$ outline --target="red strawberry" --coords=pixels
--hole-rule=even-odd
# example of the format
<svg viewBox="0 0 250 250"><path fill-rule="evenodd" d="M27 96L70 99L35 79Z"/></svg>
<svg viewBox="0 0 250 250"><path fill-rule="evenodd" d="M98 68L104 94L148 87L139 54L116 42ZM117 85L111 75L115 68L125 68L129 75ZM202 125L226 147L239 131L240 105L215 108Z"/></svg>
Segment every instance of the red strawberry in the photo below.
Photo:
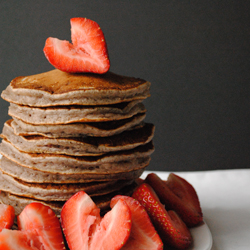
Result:
<svg viewBox="0 0 250 250"><path fill-rule="evenodd" d="M15 230L3 229L0 233L0 249L11 250L35 250L33 249L42 250L64 250L65 248L62 232L60 227L60 223L54 212L48 207L42 204L38 203L32 203L27 205L22 212L18 217L18 225L20 230Z"/></svg>
<svg viewBox="0 0 250 250"><path fill-rule="evenodd" d="M163 241L172 246L180 249L184 249L188 247L192 242L192 237L189 230L185 224L174 211L166 211L165 207L161 203L157 195L149 184L143 183L135 190L133 194L133 198L137 199L145 208L152 222L160 236Z"/></svg>
<svg viewBox="0 0 250 250"><path fill-rule="evenodd" d="M198 225L203 221L203 217L201 208L197 194L195 190L192 185L182 178L172 173L169 176L167 181L165 182L158 176L154 173L152 173L147 176L145 180L154 190L157 194L161 201L165 206L167 210L172 210L176 211L189 228Z"/></svg>
<svg viewBox="0 0 250 250"><path fill-rule="evenodd" d="M71 197L64 205L61 212L61 222L68 245L71 250L100 250L98 249L107 250L113 250L120 249L125 243L129 237L131 226L131 213L127 204L121 200L102 218L100 216L100 211L90 197L85 192L81 191Z"/></svg>
<svg viewBox="0 0 250 250"><path fill-rule="evenodd" d="M9 205L1 204L0 205L0 233L4 228L9 229L13 226L15 217L15 211L13 207Z"/></svg>
<svg viewBox="0 0 250 250"><path fill-rule="evenodd" d="M56 38L49 37L46 41L45 45L44 50L45 55L49 62L55 67L63 71L71 73L79 73L84 72L101 73L99 74L105 73L110 69L110 65L106 43L103 33L99 25L95 22L86 18L73 18L70 20L71 24L71 36L72 44L69 42L64 40L60 40Z"/></svg>
<svg viewBox="0 0 250 250"><path fill-rule="evenodd" d="M133 198L128 196L116 195L111 201L111 207L113 207L120 199L126 202L130 209L132 217L132 224L130 236L127 242L122 248L122 250L129 250L133 249L142 250L148 249L153 250L158 250L163 249L163 244L159 236L151 222L149 217L143 206L139 202Z"/></svg>
<svg viewBox="0 0 250 250"><path fill-rule="evenodd" d="M0 234L0 249L5 250L32 250L36 249L39 250L43 250L41 243L39 239L35 233L36 232L31 233L33 232L15 230L3 229Z"/></svg>
<svg viewBox="0 0 250 250"><path fill-rule="evenodd" d="M40 245L41 249L52 250L61 250L65 249L64 241L59 219L58 219L52 209L47 206L37 202L33 202L26 206L18 217L17 219L19 229L25 232L28 232L28 237L32 239L36 237L32 237L30 234L37 236L37 240L37 244Z"/></svg>

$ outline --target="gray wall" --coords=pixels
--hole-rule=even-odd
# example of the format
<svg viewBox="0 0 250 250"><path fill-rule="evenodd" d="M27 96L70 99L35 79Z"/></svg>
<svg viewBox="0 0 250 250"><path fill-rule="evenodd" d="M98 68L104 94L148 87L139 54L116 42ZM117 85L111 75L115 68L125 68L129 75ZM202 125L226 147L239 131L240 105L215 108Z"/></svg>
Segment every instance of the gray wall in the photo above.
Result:
<svg viewBox="0 0 250 250"><path fill-rule="evenodd" d="M250 53L249 49L250 39L249 1L234 0L206 1L155 0L148 1L104 0L89 1L79 0L28 1L23 0L1 0L0 5L1 34L0 45L0 61L1 91L5 88L13 78L22 75L31 75L53 69L46 59L42 51L46 38L50 36L70 40L70 27L69 18L74 17L87 17L99 23L105 35L107 41L111 63L111 71L120 74L143 78L152 82L151 97L145 101L147 109L147 121L155 124L156 130L154 141L156 150L148 169L176 171L236 168L246 168L250 166L249 138L249 107ZM8 119L7 110L9 104L0 99L1 110L0 127Z"/></svg>

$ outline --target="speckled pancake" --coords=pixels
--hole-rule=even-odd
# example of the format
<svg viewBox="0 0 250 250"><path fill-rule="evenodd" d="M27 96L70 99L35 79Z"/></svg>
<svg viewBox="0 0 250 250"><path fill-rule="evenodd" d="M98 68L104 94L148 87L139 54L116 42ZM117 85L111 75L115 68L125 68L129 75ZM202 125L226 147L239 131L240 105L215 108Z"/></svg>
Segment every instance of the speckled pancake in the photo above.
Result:
<svg viewBox="0 0 250 250"><path fill-rule="evenodd" d="M132 77L122 76L109 72L103 75L93 74L70 74L56 69L51 71L31 76L21 76L14 79L2 93L2 98L9 102L25 105L40 107L62 105L102 105L118 103L147 98L149 94L150 83L144 80Z"/></svg>
<svg viewBox="0 0 250 250"><path fill-rule="evenodd" d="M20 120L15 118L12 123L12 126L16 135L26 136L29 135L41 135L47 137L53 138L62 137L82 137L86 136L105 137L111 136L122 132L130 129L137 126L141 126L142 122L145 118L145 113L141 113L127 119L113 121L103 122L97 123L99 122L89 123L76 123L56 125L36 125L24 122Z"/></svg>
<svg viewBox="0 0 250 250"><path fill-rule="evenodd" d="M9 205L13 206L15 210L15 214L18 215L21 213L24 208L24 207L32 202L39 202L45 205L47 205L51 207L56 214L56 215L60 216L61 211L63 204L64 206L65 201L48 201L31 198L15 195L11 193L3 191L1 191L0 196L0 203ZM132 194L137 185L135 182L131 184L124 187L119 190L118 190L106 195L98 196L91 197L97 206L97 207L101 209L101 213L103 213L109 209L110 200L116 195L120 194L121 195L128 195L128 196L132 195Z"/></svg>
<svg viewBox="0 0 250 250"><path fill-rule="evenodd" d="M8 192L2 191L1 190L0 197L0 203L13 206L15 210L15 214L18 215L20 214L27 205L33 202L39 202L45 205L46 205L50 206L53 211L59 216L61 212L62 207L65 202L64 201L58 202L60 201L46 201L42 200L34 199L29 198L15 195Z"/></svg>
<svg viewBox="0 0 250 250"><path fill-rule="evenodd" d="M120 104L116 104L111 106L61 106L41 108L35 107L23 106L11 103L9 107L9 115L13 117L17 118L27 123L38 124L66 124L80 122L101 122L117 120L129 118L137 114L146 112L145 106L141 102L136 100L131 102L125 102Z"/></svg>
<svg viewBox="0 0 250 250"><path fill-rule="evenodd" d="M0 153L10 160L24 167L48 173L55 174L78 175L83 175L87 178L94 179L108 179L107 174L111 179L120 178L133 178L134 170L141 169L145 167L139 160L142 159L150 159L150 155L154 152L154 147L152 141L147 144L140 146L130 150L109 153L101 156L91 157L88 156L78 157L64 155L48 154L34 154L22 152L15 148L11 143L4 139L0 145ZM138 165L132 163L138 161Z"/></svg>
<svg viewBox="0 0 250 250"><path fill-rule="evenodd" d="M102 174L92 173L80 173L75 172L72 174L64 174L44 172L39 170L34 169L22 166L11 160L3 156L2 155L0 170L4 173L28 183L57 183L63 184L64 183L86 183L99 181L100 182L105 181L122 180L126 180L139 178L143 171L150 161L150 157L135 158L125 162L121 161L117 163L117 165L121 171L121 168L124 167L123 172L119 172L106 171Z"/></svg>
<svg viewBox="0 0 250 250"><path fill-rule="evenodd" d="M72 155L76 156L93 155L100 155L104 153L124 150L128 150L145 144L151 141L153 137L154 133L154 125L149 123L145 123L141 128L131 130L109 137L100 137L68 138L57 138L57 139L40 136L18 136L14 134L14 130L11 126L11 121L13 120L8 120L4 125L3 131L1 136L9 141L17 148L21 151L32 153L40 153L63 154Z"/></svg>
<svg viewBox="0 0 250 250"><path fill-rule="evenodd" d="M81 190L87 193L92 196L96 196L105 195L120 189L125 186L130 184L135 180L123 180L104 182L79 183L77 184L65 184L43 183L31 183L25 182L17 178L14 178L0 171L0 190L24 197L32 198L50 201L56 200L59 201L65 201L69 199L72 195Z"/></svg>

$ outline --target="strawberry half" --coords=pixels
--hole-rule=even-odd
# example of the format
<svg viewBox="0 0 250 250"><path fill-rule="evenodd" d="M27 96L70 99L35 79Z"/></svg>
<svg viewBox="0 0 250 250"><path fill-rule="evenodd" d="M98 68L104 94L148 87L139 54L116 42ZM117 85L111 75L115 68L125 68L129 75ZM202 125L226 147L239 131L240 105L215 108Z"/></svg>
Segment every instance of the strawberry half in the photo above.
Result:
<svg viewBox="0 0 250 250"><path fill-rule="evenodd" d="M5 227L5 229L9 229L13 226L15 217L15 211L13 207L9 205L1 204L0 205L0 233Z"/></svg>
<svg viewBox="0 0 250 250"><path fill-rule="evenodd" d="M28 238L36 240L36 244L40 247L37 249L56 250L61 250L65 249L64 241L59 220L51 208L47 206L37 202L33 202L26 206L18 217L17 216L18 228L23 232L28 232ZM29 234L34 234L32 235Z"/></svg>
<svg viewBox="0 0 250 250"><path fill-rule="evenodd" d="M102 31L99 25L95 22L86 18L70 18L71 28L71 36L72 44L68 41L50 37L46 40L44 49L43 50L46 57L51 64L56 68L66 72L73 73L81 73L86 72L97 73L102 74L107 72L110 68L110 64L106 42Z"/></svg>
<svg viewBox="0 0 250 250"><path fill-rule="evenodd" d="M113 207L120 199L126 202L130 209L132 217L132 224L130 236L127 242L122 248L122 250L129 250L133 249L142 250L148 249L153 250L158 250L163 249L163 244L161 239L155 229L146 211L142 205L138 201L131 197L118 195L111 199L111 207Z"/></svg>
<svg viewBox="0 0 250 250"><path fill-rule="evenodd" d="M9 250L35 250L33 249L42 250L65 250L65 246L59 220L54 213L49 207L44 205L40 203L32 203L27 205L18 217L17 219L19 230L3 229L0 233L0 249Z"/></svg>
<svg viewBox="0 0 250 250"><path fill-rule="evenodd" d="M80 191L71 197L64 205L61 212L61 222L68 245L71 250L110 250L110 249L114 250L119 249L124 245L129 237L131 228L131 213L127 204L121 200L102 218L100 216L100 211L90 197L84 191Z"/></svg>
<svg viewBox="0 0 250 250"><path fill-rule="evenodd" d="M142 183L133 193L133 198L137 199L142 205L146 210L152 222L160 236L163 241L167 244L179 249L185 249L192 244L192 237L190 232L186 225L174 211L167 211L150 185L146 183Z"/></svg>
<svg viewBox="0 0 250 250"><path fill-rule="evenodd" d="M7 250L34 250L34 249L39 250L43 250L46 248L43 248L39 239L35 234L31 232L15 230L3 229L0 234L0 249Z"/></svg>
<svg viewBox="0 0 250 250"><path fill-rule="evenodd" d="M196 192L192 185L182 178L172 173L169 176L167 182L164 181L158 176L154 173L152 173L147 176L145 180L154 190L162 202L165 206L167 210L175 210L188 227L193 227L198 225L203 222L203 217L201 208L199 200Z"/></svg>

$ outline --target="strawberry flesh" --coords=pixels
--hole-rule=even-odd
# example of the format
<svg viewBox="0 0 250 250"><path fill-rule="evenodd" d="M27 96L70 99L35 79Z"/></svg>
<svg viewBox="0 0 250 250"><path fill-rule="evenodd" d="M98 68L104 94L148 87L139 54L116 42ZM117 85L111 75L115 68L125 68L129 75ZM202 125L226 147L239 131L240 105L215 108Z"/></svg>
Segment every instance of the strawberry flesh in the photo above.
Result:
<svg viewBox="0 0 250 250"><path fill-rule="evenodd" d="M164 243L165 243L179 249L185 249L190 246L192 242L192 238L191 234L189 230L185 224L174 211L167 211L150 185L146 183L142 183L133 193L133 198L137 199L143 206L146 210L152 222Z"/></svg>
<svg viewBox="0 0 250 250"><path fill-rule="evenodd" d="M143 250L147 249L154 250L158 250L163 249L163 244L150 219L146 211L142 205L138 201L131 197L127 196L118 195L111 199L111 207L115 206L120 199L126 202L130 209L132 217L132 224L130 236L127 242L122 248L122 250L128 250L132 249Z"/></svg>
<svg viewBox="0 0 250 250"><path fill-rule="evenodd" d="M33 233L35 232L21 231L17 230L3 229L0 234L0 249L7 250L44 250L44 249L38 237Z"/></svg>
<svg viewBox="0 0 250 250"><path fill-rule="evenodd" d="M28 204L17 218L18 226L20 230L16 230L4 229L0 232L0 249L9 250L65 250L63 235L61 229L59 220L54 213L49 207L44 205L40 203L35 202Z"/></svg>
<svg viewBox="0 0 250 250"><path fill-rule="evenodd" d="M36 245L40 245L38 249L55 250L61 250L65 249L64 241L59 220L51 208L47 206L37 202L32 202L24 208L20 215L17 218L18 227L23 233L23 231L28 233L28 237L32 238L32 240L36 241Z"/></svg>
<svg viewBox="0 0 250 250"><path fill-rule="evenodd" d="M118 201L116 205L115 205L110 212L106 213L100 224L98 228L93 235L90 246L90 250L105 249L120 249L124 245L128 238L130 234L131 226L131 213L127 204L123 201Z"/></svg>
<svg viewBox="0 0 250 250"><path fill-rule="evenodd" d="M73 18L70 20L71 26L71 36L72 44L68 41L64 40L60 40L56 38L50 37L46 40L44 49L44 53L49 62L56 68L66 72L73 73L97 73L102 74L107 72L110 68L110 64L106 42L102 31L99 25L95 22L86 18Z"/></svg>
<svg viewBox="0 0 250 250"><path fill-rule="evenodd" d="M89 237L95 229L95 225L100 223L101 218L100 217L100 211L89 196L84 192L78 192L69 199L64 205L61 212L61 223L63 230L65 236L69 247L71 250L82 249L88 249Z"/></svg>
<svg viewBox="0 0 250 250"><path fill-rule="evenodd" d="M4 229L9 229L13 226L15 217L15 211L13 207L9 205L1 204L0 205L0 232Z"/></svg>
<svg viewBox="0 0 250 250"><path fill-rule="evenodd" d="M119 249L124 245L129 237L131 228L131 213L129 207L124 201L119 201L102 219L100 215L100 211L90 197L85 192L81 191L71 197L64 205L61 212L61 223L68 245L71 250L96 250L100 249L104 250L115 249L113 250Z"/></svg>
<svg viewBox="0 0 250 250"><path fill-rule="evenodd" d="M182 219L188 227L193 227L198 225L203 222L203 217L201 208L199 200L196 192L192 185L182 178L172 173L169 176L166 182L162 180L159 176L154 173L151 173L146 177L145 182L149 184L154 190L158 196L160 200L165 206L166 210L175 210Z"/></svg>

